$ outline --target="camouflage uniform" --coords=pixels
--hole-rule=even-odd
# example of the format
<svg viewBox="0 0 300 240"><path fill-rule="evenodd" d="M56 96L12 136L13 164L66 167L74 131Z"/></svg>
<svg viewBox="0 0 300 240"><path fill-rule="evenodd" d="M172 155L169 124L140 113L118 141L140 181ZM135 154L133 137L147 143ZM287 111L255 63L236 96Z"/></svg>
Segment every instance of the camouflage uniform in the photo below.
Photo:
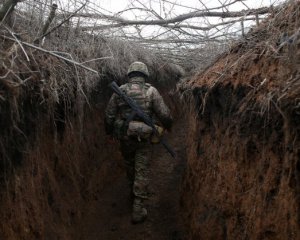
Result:
<svg viewBox="0 0 300 240"><path fill-rule="evenodd" d="M149 139L138 139L135 137L129 137L126 133L126 121L132 112L131 108L116 94L113 94L108 104L106 111L106 132L109 134L114 134L120 141L121 151L125 161L127 176L132 187L134 197L133 210L133 218L140 219L138 215L148 215L143 205L143 200L148 198L149 166L149 160L152 148ZM128 83L121 86L120 87L127 95L134 99L141 109L149 116L158 118L165 128L171 128L172 120L169 110L156 88L145 82L145 78L141 76L134 76L130 78ZM139 122L141 119L132 119Z"/></svg>

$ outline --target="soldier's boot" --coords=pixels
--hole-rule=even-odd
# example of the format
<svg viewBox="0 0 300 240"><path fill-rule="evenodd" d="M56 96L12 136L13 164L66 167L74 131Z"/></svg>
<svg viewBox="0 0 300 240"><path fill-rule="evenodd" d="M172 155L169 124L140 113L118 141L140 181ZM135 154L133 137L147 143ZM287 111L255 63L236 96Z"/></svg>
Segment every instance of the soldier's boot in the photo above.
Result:
<svg viewBox="0 0 300 240"><path fill-rule="evenodd" d="M147 211L145 207L143 205L143 200L141 198L135 197L133 205L132 218L132 223L134 223L135 224L144 222L147 217Z"/></svg>

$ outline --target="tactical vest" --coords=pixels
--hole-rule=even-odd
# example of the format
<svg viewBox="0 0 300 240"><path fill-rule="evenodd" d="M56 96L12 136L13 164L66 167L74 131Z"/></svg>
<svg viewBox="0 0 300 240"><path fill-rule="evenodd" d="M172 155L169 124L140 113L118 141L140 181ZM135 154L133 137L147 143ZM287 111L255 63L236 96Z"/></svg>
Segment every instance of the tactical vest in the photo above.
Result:
<svg viewBox="0 0 300 240"><path fill-rule="evenodd" d="M123 89L126 95L132 98L138 105L147 115L151 117L152 114L151 109L151 103L149 97L148 95L147 97L147 92L151 85L147 83L138 81L134 81L126 84ZM125 120L131 115L132 111L132 109L123 101L121 101L119 106L120 110L121 118ZM139 120L138 118L134 118L133 120Z"/></svg>

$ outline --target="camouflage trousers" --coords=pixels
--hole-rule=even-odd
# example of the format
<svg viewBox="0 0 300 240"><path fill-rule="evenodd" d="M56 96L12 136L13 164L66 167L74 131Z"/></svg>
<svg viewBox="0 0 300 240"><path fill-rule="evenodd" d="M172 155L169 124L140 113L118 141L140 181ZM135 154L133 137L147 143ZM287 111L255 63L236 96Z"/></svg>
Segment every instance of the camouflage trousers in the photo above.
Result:
<svg viewBox="0 0 300 240"><path fill-rule="evenodd" d="M134 139L130 139L126 140L121 140L121 151L125 161L125 165L128 179L133 192L134 196L143 199L147 199L149 194L148 192L149 176L149 161L151 153L152 145L147 141L143 141L139 142L138 140Z"/></svg>

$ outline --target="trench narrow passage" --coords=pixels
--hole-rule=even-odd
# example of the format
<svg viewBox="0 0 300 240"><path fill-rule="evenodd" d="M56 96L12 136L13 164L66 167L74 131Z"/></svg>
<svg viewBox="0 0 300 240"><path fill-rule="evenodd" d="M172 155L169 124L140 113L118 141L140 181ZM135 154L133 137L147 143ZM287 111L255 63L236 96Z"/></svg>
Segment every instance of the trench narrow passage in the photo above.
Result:
<svg viewBox="0 0 300 240"><path fill-rule="evenodd" d="M115 240L119 239L128 240L140 239L151 240L181 240L184 236L183 225L181 221L180 208L180 186L185 164L185 136L184 121L180 119L175 122L172 132L166 135L167 140L177 153L177 159L173 159L161 144L153 146L153 153L151 161L150 174L150 197L146 204L148 211L148 218L144 223L133 225L131 222L131 210L130 191L124 170L120 176L104 187L100 199L94 199L86 208L85 214L77 230L76 238L82 240L111 240Z"/></svg>

